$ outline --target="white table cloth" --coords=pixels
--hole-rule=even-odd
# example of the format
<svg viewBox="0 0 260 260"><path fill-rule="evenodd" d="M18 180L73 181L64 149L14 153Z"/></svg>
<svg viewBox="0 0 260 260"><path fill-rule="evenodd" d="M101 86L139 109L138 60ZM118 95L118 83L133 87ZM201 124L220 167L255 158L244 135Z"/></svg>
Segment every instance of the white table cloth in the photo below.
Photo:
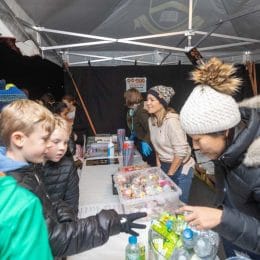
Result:
<svg viewBox="0 0 260 260"><path fill-rule="evenodd" d="M84 164L80 175L79 190L80 188L79 209L79 217L82 218L93 215L104 209L115 209L118 213L122 213L122 208L118 196L112 194L112 188L111 175L115 173L119 166L119 164L91 166L87 166ZM102 246L83 252L83 253L68 257L68 260L100 260L104 259L109 260L125 260L125 248L128 242L129 234L119 233L121 234L110 237L107 243ZM142 242L147 242L147 230L141 230L139 236ZM134 160L134 164L143 163L140 156L135 156Z"/></svg>

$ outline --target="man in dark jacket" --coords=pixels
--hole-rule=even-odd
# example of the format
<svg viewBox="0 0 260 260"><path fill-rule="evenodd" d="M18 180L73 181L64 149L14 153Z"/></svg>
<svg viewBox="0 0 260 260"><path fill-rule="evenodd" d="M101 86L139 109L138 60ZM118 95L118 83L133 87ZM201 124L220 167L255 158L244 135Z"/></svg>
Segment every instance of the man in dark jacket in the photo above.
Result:
<svg viewBox="0 0 260 260"><path fill-rule="evenodd" d="M223 243L227 257L234 256L238 250L254 259L260 259L260 148L260 95L244 101L239 106L230 95L236 91L239 84L240 80L234 77L234 67L229 64L224 64L216 58L212 58L209 62L201 66L193 72L193 78L196 82L202 84L195 88L188 98L181 110L180 116L183 129L192 137L193 145L193 149L200 149L200 151L214 161L216 168L216 178L222 177L224 185L223 190L223 200L220 208L196 207L184 206L179 210L191 212L186 218L190 224L200 230L213 228L215 227L224 240Z"/></svg>
<svg viewBox="0 0 260 260"><path fill-rule="evenodd" d="M0 149L0 171L4 170L6 174L14 177L18 183L32 192L39 197L43 206L44 214L49 233L49 239L52 250L53 256L66 256L75 254L102 245L108 240L109 236L117 234L120 232L125 232L137 235L131 228L145 228L145 225L137 224L133 223L134 220L146 216L146 213L137 213L126 215L119 215L113 210L103 210L95 216L91 216L83 219L79 219L65 202L61 201L52 202L46 192L44 184L34 166L29 163L31 161L38 163L43 162L44 152L49 135L50 129L49 125L53 125L53 116L46 108L30 100L18 100L8 105L2 110L0 120L0 135L8 150Z"/></svg>

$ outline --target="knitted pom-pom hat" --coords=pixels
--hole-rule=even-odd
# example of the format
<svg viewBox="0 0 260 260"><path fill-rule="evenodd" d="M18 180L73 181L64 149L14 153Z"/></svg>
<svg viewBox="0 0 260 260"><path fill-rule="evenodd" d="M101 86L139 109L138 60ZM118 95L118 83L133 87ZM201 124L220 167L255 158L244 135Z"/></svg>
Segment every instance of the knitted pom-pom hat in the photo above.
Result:
<svg viewBox="0 0 260 260"><path fill-rule="evenodd" d="M164 107L167 107L169 104L171 99L175 93L174 89L172 87L168 87L161 85L157 85L159 86L155 86L149 89L147 94L150 94L156 97Z"/></svg>
<svg viewBox="0 0 260 260"><path fill-rule="evenodd" d="M181 124L185 132L190 135L199 134L204 134L213 133L229 129L235 126L240 122L241 118L238 105L231 95L236 91L241 82L242 81L234 76L235 69L232 64L225 64L216 58L212 58L205 64L200 65L196 70L192 72L192 77L195 82L200 84L191 93L180 111L180 118Z"/></svg>

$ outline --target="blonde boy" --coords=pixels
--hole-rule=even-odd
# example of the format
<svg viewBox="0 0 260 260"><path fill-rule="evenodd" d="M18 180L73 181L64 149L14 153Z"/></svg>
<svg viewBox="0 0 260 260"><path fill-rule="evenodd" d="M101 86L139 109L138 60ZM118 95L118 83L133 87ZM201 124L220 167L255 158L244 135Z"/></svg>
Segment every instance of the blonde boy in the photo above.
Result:
<svg viewBox="0 0 260 260"><path fill-rule="evenodd" d="M70 135L71 131L71 127L67 121L56 114L55 119L55 128L51 135L49 139L48 148L46 154L45 153L46 162L43 167L43 173L42 175L46 190L53 201L61 200L67 203L74 211L76 213L78 212L79 198L79 178L75 164L72 156L64 156L67 150Z"/></svg>
<svg viewBox="0 0 260 260"><path fill-rule="evenodd" d="M18 100L6 106L2 111L0 122L0 133L1 139L6 148L6 156L13 160L25 163L29 162L38 163L43 162L46 149L47 141L54 128L54 118L50 111L35 102L28 100Z"/></svg>
<svg viewBox="0 0 260 260"><path fill-rule="evenodd" d="M43 160L48 138L53 129L54 123L52 114L46 109L32 101L28 100L18 100L4 107L0 115L0 133L1 139L6 147L0 147L0 171L7 173L0 176L0 192L1 196L0 205L0 216L1 220L0 227L0 237L6 238L0 244L0 259L23 259L21 260L39 259L46 260L53 259L48 239L48 231L43 217L42 206L38 198L34 194L18 185L14 178L8 176L10 171L14 172L13 176L20 181L18 169L26 170L30 162L42 162Z"/></svg>

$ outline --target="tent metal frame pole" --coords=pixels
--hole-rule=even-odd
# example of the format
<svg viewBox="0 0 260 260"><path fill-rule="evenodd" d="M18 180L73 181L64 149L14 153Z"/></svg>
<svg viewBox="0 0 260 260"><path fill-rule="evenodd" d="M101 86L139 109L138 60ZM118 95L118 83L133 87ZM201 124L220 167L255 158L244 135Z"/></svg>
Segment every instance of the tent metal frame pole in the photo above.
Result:
<svg viewBox="0 0 260 260"><path fill-rule="evenodd" d="M212 46L208 47L200 48L200 51L204 51L211 50L220 49L232 47L239 46L254 44L251 42L241 42L239 43L227 44Z"/></svg>
<svg viewBox="0 0 260 260"><path fill-rule="evenodd" d="M130 59L120 58L116 57L118 58L114 58L114 60L124 61L125 62L129 62L136 63L136 59L134 60ZM146 61L138 60L138 64L139 63L145 64L156 65L156 63L148 61Z"/></svg>
<svg viewBox="0 0 260 260"><path fill-rule="evenodd" d="M131 37L118 39L110 37L106 37L60 30L56 30L40 26L32 25L17 16L3 0L3 3L7 11L15 21L24 35L33 41L36 46L40 49L42 56L44 55L44 51L82 47L93 46L107 44L121 43L125 44L136 45L164 50L171 50L163 59L160 64L161 64L173 53L171 51L184 52L192 48L192 39L193 35L204 35L194 46L197 47L210 36L233 40L238 42L199 48L202 51L217 49L221 49L252 44L255 43L260 43L260 40L242 37L233 36L229 35L214 33L222 24L247 15L260 11L260 5L257 5L252 8L230 15L211 25L203 28L202 30L215 26L209 32L203 31L197 31L192 29L193 25L193 0L189 0L188 21L188 30L182 31L140 36L136 37ZM45 41L49 33L58 34L97 40L98 41L86 42L82 42L52 46L52 41ZM183 35L185 40L187 36L187 45L184 49L177 46L172 46L164 45L142 42L142 40L174 36L178 36L179 35ZM150 55L146 53L142 54L115 57L98 56L94 57L96 62L100 61L120 59L127 59L133 57L140 57ZM36 31L36 37L41 36L41 40L38 42L25 31L24 26ZM43 40L48 46L41 46ZM86 57L83 53L82 57Z"/></svg>
<svg viewBox="0 0 260 260"><path fill-rule="evenodd" d="M106 59L92 60L91 59L91 63L99 62L104 61L116 60L120 61L127 62L135 63L136 61L136 60L121 58L110 58ZM82 61L78 62L72 62L68 64L70 65L76 65L87 64L90 62L88 61ZM156 65L156 63L147 61L140 61L139 59L138 63L148 64L152 65Z"/></svg>
<svg viewBox="0 0 260 260"><path fill-rule="evenodd" d="M260 40L249 38L234 36L222 34L214 33L212 33L211 36L218 37L226 39L230 39L235 40L243 41L255 43L259 43L260 41ZM207 33L208 32L200 31L194 31L195 35L196 34L206 35Z"/></svg>
<svg viewBox="0 0 260 260"><path fill-rule="evenodd" d="M69 65L75 65L88 64L89 62L89 60L85 60L85 61L74 62L70 62ZM91 63L101 62L108 61L112 60L112 58L106 58L108 59L103 58L105 59L91 60Z"/></svg>
<svg viewBox="0 0 260 260"><path fill-rule="evenodd" d="M149 52L151 53L145 53L132 55L122 56L116 57L119 58L129 58L147 56L154 55L154 52Z"/></svg>
<svg viewBox="0 0 260 260"><path fill-rule="evenodd" d="M97 58L104 59L110 58L111 57L105 56L96 55L90 54L84 54L78 53L68 52L68 54L74 56L89 57Z"/></svg>
<svg viewBox="0 0 260 260"><path fill-rule="evenodd" d="M135 60L127 59L129 58L142 57L154 55L154 52L138 54L133 55L121 56L115 58L103 56L94 55L90 54L86 54L72 53L68 52L68 55L73 55L77 56L95 58L100 58L96 60L91 60L91 63L101 62L113 60L116 60L128 62L135 62ZM89 62L87 61L81 61L77 62L72 62L68 64L70 65L74 65L85 64ZM143 61L139 61L140 63L156 65L156 63L155 62ZM161 53L163 52L158 52Z"/></svg>
<svg viewBox="0 0 260 260"><path fill-rule="evenodd" d="M97 41L93 42L77 43L73 44L59 45L48 47L42 47L44 46L40 47L40 48L45 51L57 49L75 48L78 47L91 46L95 45L108 44L112 42L110 41Z"/></svg>
<svg viewBox="0 0 260 260"><path fill-rule="evenodd" d="M192 21L193 5L193 0L189 0L189 11L188 26L188 30L189 32L187 36L188 44L188 48L192 47L191 46L192 36Z"/></svg>
<svg viewBox="0 0 260 260"><path fill-rule="evenodd" d="M188 30L184 31L165 33L162 34L148 35L118 39L91 35L58 30L49 29L44 27L34 26L33 27L36 31L41 32L53 33L85 38L96 39L101 40L99 41L70 44L63 45L59 45L47 47L40 47L42 51L54 50L57 49L74 48L87 46L91 46L114 43L117 42L127 44L136 45L161 49L178 51L183 52L188 50L193 46L191 45L192 35L196 34L203 35L202 39L197 42L195 46L197 46L207 38L210 36L223 38L224 39L229 39L243 41L243 42L213 46L208 47L200 48L201 51L216 49L227 48L237 46L241 46L260 42L259 40L247 38L213 33L223 23L244 15L248 14L248 12L244 12L221 21L209 32L197 31L192 31L192 20L193 4L193 0L189 0L189 13ZM135 40L140 40L181 35L183 34L187 37L188 41L188 46L181 48L164 45L141 42ZM146 54L139 54L137 55L128 55L125 57L101 57L97 60L92 60L92 62L115 60L122 60L127 61L126 58L133 57L139 57L146 56ZM162 60L164 61L172 54L170 53Z"/></svg>
<svg viewBox="0 0 260 260"><path fill-rule="evenodd" d="M119 39L118 42L123 43L129 44L132 45L137 45L141 46L152 47L162 49L166 49L178 51L184 51L184 49L183 48L171 47L166 45L162 45L147 43L140 42L134 41L123 40Z"/></svg>
<svg viewBox="0 0 260 260"><path fill-rule="evenodd" d="M114 38L98 36L86 34L71 32L70 31L56 30L43 27L37 26L33 26L33 30L34 29L39 32L46 32L50 33L66 35L71 36L85 38L95 39L100 40L106 41L110 41L112 42L117 40Z"/></svg>
<svg viewBox="0 0 260 260"><path fill-rule="evenodd" d="M135 37L123 38L117 40L120 40L129 41L142 40L146 39L159 38L172 36L185 34L186 30L182 31L174 32L171 32L158 34L148 35L141 36Z"/></svg>

